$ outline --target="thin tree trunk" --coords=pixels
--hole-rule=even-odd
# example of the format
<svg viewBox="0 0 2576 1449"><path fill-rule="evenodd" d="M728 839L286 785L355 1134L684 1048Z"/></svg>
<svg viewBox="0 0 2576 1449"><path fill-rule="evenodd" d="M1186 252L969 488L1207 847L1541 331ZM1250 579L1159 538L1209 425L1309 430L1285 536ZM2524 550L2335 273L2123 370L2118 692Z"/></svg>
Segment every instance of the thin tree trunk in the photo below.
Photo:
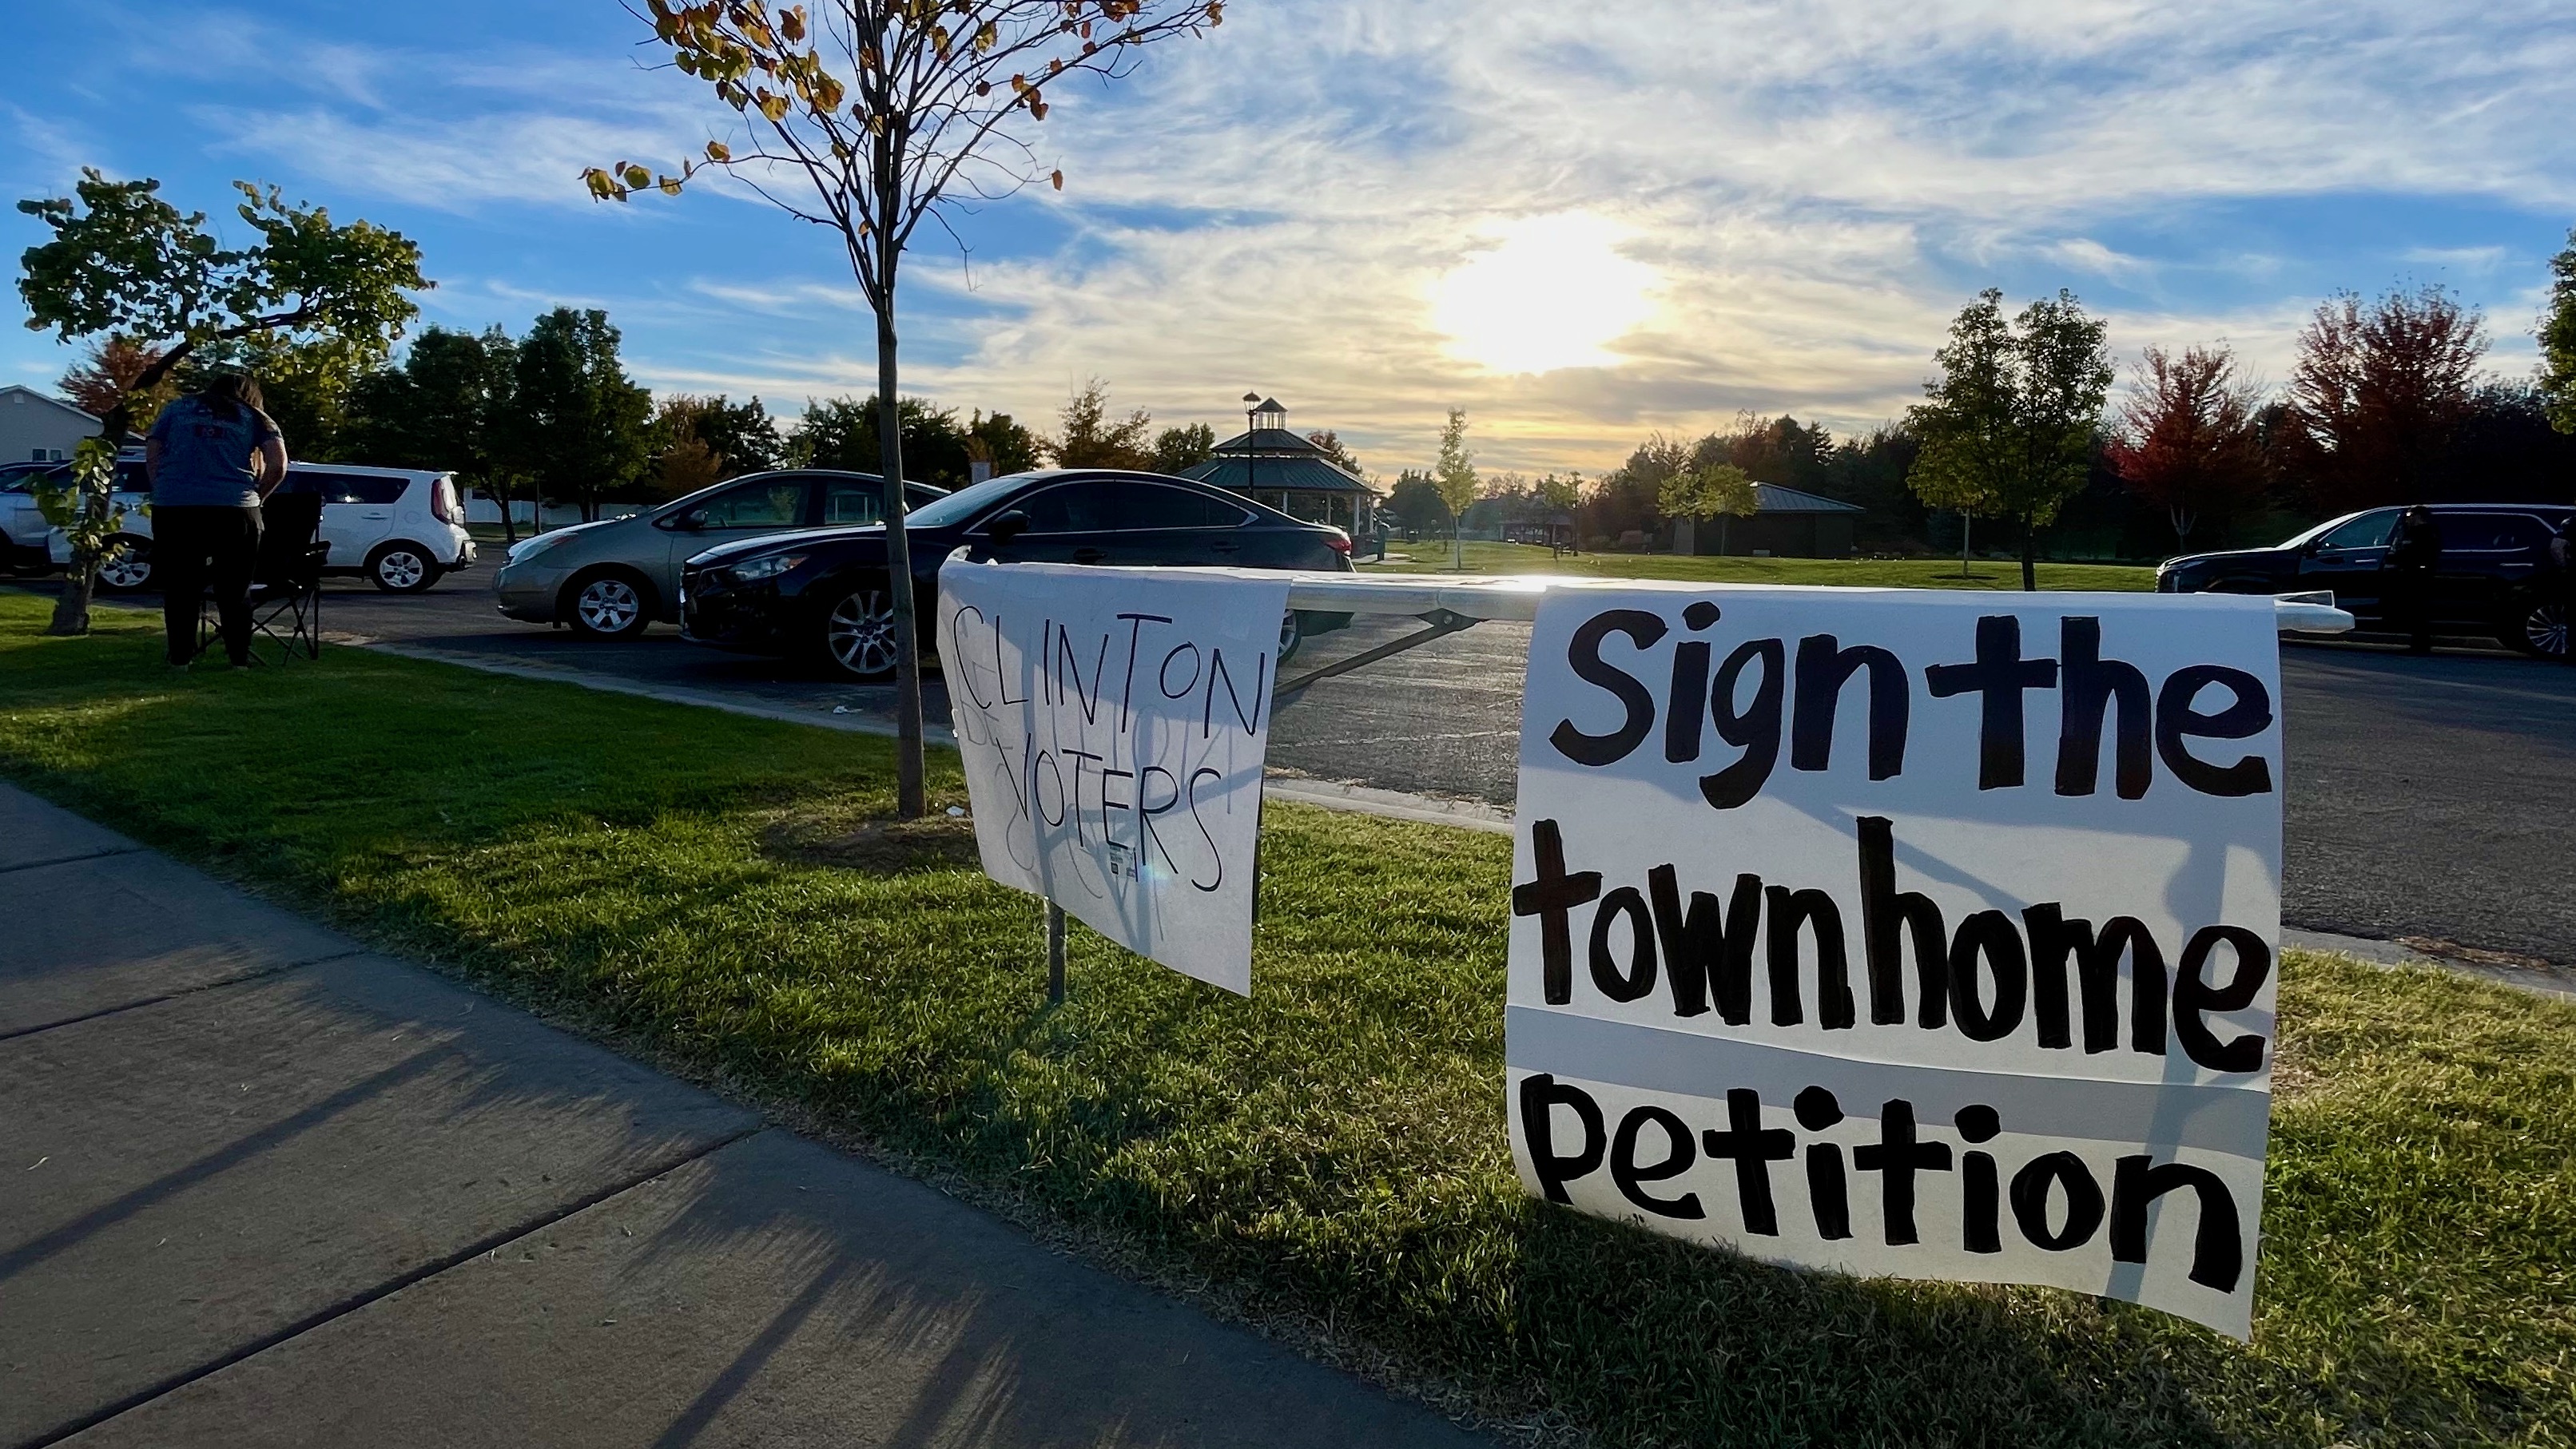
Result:
<svg viewBox="0 0 2576 1449"><path fill-rule="evenodd" d="M1962 508L1962 549L1961 556L1962 566L1960 578L1970 578L1970 544L1973 515L1967 510Z"/></svg>
<svg viewBox="0 0 2576 1449"><path fill-rule="evenodd" d="M111 446L106 491L93 492L75 475L75 486L79 491L82 518L94 524L105 520L115 484L115 463L132 415L131 397L158 384L168 370L170 358L139 375L134 386L124 391L102 421L100 435ZM76 548L67 573L65 585L45 632L48 636L78 636L87 634L99 560L97 550Z"/></svg>
<svg viewBox="0 0 2576 1449"><path fill-rule="evenodd" d="M926 812L922 690L918 659L916 609L907 525L898 400L898 340L894 319L891 269L886 272L885 296L875 312L877 322L880 465L883 482L890 598L894 616L897 688L898 761L898 817L917 819Z"/></svg>
<svg viewBox="0 0 2576 1449"><path fill-rule="evenodd" d="M2035 528L2032 515L2026 512L2022 518L2022 534L2021 567L2024 591L2036 591L2035 574Z"/></svg>

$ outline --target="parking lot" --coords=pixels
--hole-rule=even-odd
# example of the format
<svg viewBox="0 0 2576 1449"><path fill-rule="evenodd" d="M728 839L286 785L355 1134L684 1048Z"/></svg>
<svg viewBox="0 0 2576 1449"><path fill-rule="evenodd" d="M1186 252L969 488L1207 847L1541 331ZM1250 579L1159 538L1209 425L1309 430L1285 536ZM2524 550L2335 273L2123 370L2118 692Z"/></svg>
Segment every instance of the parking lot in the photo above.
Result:
<svg viewBox="0 0 2576 1449"><path fill-rule="evenodd" d="M2282 652L2290 762L2285 826L2286 922L2294 927L2384 938L2425 937L2567 964L2576 956L2576 725L2576 670L2487 650L2446 651L2426 658L2367 644L2292 643ZM1526 625L1488 624L1318 686L1274 724L1272 766L1325 780L1509 804L1513 796ZM881 716L891 711L892 687L850 684L788 665L691 646L660 625L642 640L610 644L500 618L492 609L488 567L447 579L427 594L395 597L346 580L327 587L327 630L470 662L570 672L830 717L835 710ZM1317 641L1303 666L1369 647L1414 627L1409 620L1366 621ZM943 722L947 704L934 674L927 683L930 719Z"/></svg>

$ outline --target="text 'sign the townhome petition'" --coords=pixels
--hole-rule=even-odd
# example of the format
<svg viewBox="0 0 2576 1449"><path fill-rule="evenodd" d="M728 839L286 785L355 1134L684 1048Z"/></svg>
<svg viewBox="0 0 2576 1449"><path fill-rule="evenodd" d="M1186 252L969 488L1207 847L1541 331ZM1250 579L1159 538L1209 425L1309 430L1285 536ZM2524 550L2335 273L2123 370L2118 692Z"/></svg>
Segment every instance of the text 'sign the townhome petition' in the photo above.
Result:
<svg viewBox="0 0 2576 1449"><path fill-rule="evenodd" d="M1256 851L1270 707L1288 587L1286 577L1028 564L975 564L960 558L942 566L937 638L985 871L998 881L1044 896L1101 934L1159 963L1237 993L1249 993Z"/></svg>
<svg viewBox="0 0 2576 1449"><path fill-rule="evenodd" d="M2273 601L2212 596L1968 595L1751 588L1551 593L1538 615L1524 705L1507 1018L1508 1106L1514 1155L1528 1189L1551 1200L1787 1263L1897 1276L2049 1284L2141 1302L2247 1337L2268 1125L2279 907L2282 760Z"/></svg>

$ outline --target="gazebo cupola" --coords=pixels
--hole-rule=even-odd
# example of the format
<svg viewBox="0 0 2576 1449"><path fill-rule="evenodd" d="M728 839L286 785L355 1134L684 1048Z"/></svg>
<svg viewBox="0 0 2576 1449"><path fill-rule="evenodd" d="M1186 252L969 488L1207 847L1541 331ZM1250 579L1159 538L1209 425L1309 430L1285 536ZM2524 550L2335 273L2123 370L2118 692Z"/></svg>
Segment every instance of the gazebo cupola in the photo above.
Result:
<svg viewBox="0 0 2576 1449"><path fill-rule="evenodd" d="M1366 531L1376 494L1365 481L1336 462L1323 448L1288 428L1286 407L1276 399L1248 393L1244 399L1249 427L1246 433L1216 444L1210 459L1182 471L1181 476L1223 487L1298 518L1337 525L1355 534Z"/></svg>

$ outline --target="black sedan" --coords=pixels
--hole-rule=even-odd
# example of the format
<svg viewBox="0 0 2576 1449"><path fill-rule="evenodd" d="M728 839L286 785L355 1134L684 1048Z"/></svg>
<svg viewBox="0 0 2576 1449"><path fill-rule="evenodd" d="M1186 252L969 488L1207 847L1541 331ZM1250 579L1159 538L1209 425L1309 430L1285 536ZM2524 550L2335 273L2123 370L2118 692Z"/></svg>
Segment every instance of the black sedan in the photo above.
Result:
<svg viewBox="0 0 2576 1449"><path fill-rule="evenodd" d="M907 532L918 619L933 619L939 566L961 544L1001 560L1123 565L1228 566L1307 571L1351 571L1349 539L1340 529L1302 521L1212 486L1156 474L1091 470L1051 470L1005 476L968 487L909 513ZM874 525L772 536L710 549L687 560L681 578L683 633L691 641L744 652L816 659L849 676L874 680L892 673L896 662L885 530ZM1292 612L1282 624L1282 659L1308 634L1344 626L1348 615Z"/></svg>
<svg viewBox="0 0 2576 1449"><path fill-rule="evenodd" d="M2566 586L2552 565L2552 539L2576 524L2576 507L2544 504L2430 504L2441 545L2432 601L2435 629L2448 634L2490 636L2513 648L2544 657L2565 658L2570 647ZM2163 592L2279 593L2329 591L2365 632L2383 625L2380 571L2401 508L2389 507L2342 516L2308 530L2273 548L2204 553L2169 560L2158 568L2157 589Z"/></svg>

